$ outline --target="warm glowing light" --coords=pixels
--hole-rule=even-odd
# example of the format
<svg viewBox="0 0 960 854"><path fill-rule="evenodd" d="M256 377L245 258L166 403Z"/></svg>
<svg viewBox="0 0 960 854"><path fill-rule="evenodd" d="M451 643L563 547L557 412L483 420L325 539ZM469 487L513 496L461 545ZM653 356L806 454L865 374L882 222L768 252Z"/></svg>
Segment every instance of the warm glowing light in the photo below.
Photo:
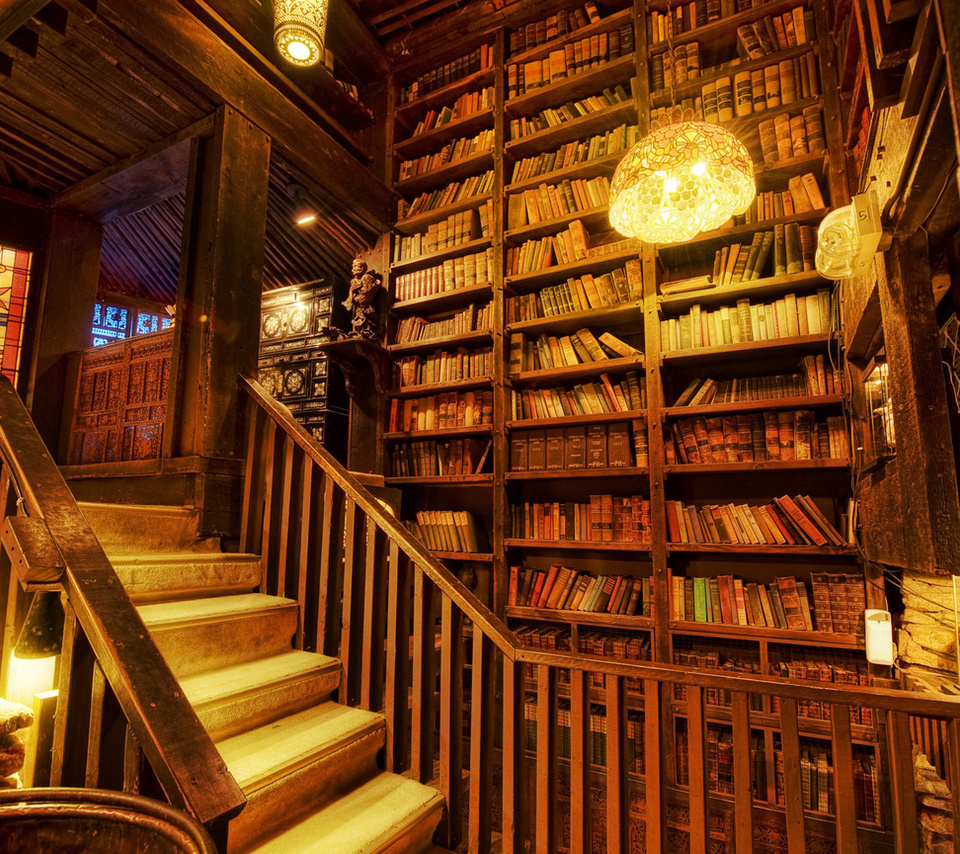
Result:
<svg viewBox="0 0 960 854"><path fill-rule="evenodd" d="M296 219L296 224L299 226L305 226L315 221L317 217L315 213L306 213Z"/></svg>
<svg viewBox="0 0 960 854"><path fill-rule="evenodd" d="M756 193L752 162L743 144L731 133L719 125L702 122L678 122L654 130L628 151L619 164L612 180L609 218L611 225L621 233L651 243L674 243L689 240L701 232L718 228L732 216L746 212Z"/></svg>
<svg viewBox="0 0 960 854"><path fill-rule="evenodd" d="M295 65L310 66L317 64L324 54L324 41L328 9L328 0L275 0L274 41L281 56Z"/></svg>

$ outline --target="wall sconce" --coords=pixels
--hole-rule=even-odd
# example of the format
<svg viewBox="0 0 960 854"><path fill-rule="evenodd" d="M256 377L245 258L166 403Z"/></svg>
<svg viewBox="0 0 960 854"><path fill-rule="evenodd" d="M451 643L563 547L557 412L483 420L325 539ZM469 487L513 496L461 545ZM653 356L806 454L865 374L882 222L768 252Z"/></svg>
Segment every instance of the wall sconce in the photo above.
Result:
<svg viewBox="0 0 960 854"><path fill-rule="evenodd" d="M312 223L318 218L318 213L315 206L309 201L306 190L302 185L294 183L287 186L287 191L294 201L293 216L293 220L296 225L303 227Z"/></svg>
<svg viewBox="0 0 960 854"><path fill-rule="evenodd" d="M328 0L274 0L275 5L274 26L274 40L281 57L293 64L304 67L315 65L324 54L324 41L328 10Z"/></svg>

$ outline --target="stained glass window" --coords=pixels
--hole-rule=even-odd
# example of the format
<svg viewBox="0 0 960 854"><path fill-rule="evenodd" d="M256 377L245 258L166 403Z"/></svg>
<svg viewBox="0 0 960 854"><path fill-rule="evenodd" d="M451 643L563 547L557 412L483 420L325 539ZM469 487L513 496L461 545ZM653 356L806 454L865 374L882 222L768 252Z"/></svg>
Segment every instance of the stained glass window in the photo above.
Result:
<svg viewBox="0 0 960 854"><path fill-rule="evenodd" d="M0 247L0 371L16 384L18 377L23 339L23 327L30 280L31 253L24 250Z"/></svg>
<svg viewBox="0 0 960 854"><path fill-rule="evenodd" d="M136 335L144 335L168 328L173 319L168 316L124 307L105 302L97 302L94 307L94 313L92 325L92 346L97 347Z"/></svg>

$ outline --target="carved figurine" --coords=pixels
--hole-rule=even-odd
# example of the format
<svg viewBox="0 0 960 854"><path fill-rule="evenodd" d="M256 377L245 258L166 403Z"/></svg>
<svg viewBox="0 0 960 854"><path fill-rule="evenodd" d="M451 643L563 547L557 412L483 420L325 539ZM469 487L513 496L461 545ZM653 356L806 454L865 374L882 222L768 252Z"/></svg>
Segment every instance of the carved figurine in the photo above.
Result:
<svg viewBox="0 0 960 854"><path fill-rule="evenodd" d="M352 265L352 277L349 284L348 296L342 304L351 314L351 331L350 336L375 340L377 336L377 296L381 287L381 277L374 272L368 271L366 263L361 258L355 258Z"/></svg>

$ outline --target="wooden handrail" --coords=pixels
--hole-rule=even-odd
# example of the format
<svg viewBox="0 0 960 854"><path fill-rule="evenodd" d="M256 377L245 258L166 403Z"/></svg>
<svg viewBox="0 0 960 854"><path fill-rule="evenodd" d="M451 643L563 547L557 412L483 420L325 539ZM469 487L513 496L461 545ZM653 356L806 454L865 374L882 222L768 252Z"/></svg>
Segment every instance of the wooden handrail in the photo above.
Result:
<svg viewBox="0 0 960 854"><path fill-rule="evenodd" d="M241 376L240 384L283 431L292 437L303 453L323 469L364 514L373 519L399 549L418 565L439 590L463 611L496 645L502 652L512 658L521 647L514 633L497 617L390 514L384 511L382 506L339 461L315 442L302 426L293 418L288 408L266 393L262 386L254 380Z"/></svg>
<svg viewBox="0 0 960 854"><path fill-rule="evenodd" d="M169 801L206 825L228 819L244 808L244 796L159 651L89 525L9 379L0 376L0 454L20 497L22 510L27 516L42 519L60 552L64 567L61 585L107 681Z"/></svg>

